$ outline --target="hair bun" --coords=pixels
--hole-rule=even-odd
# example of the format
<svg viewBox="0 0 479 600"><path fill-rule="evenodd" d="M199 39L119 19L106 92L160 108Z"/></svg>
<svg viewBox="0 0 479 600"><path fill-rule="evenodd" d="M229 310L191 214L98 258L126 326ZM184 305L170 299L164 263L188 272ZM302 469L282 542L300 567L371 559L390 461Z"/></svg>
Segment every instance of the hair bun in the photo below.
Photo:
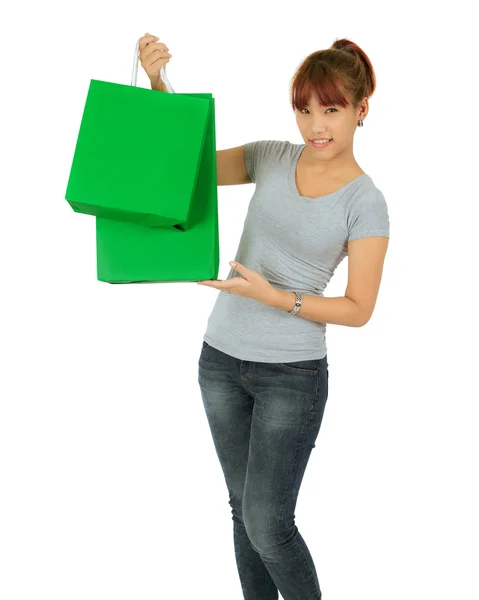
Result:
<svg viewBox="0 0 479 600"><path fill-rule="evenodd" d="M355 51L356 49L356 45L352 42L346 38L342 38L342 39L337 40L333 43L332 48L335 49L349 51Z"/></svg>

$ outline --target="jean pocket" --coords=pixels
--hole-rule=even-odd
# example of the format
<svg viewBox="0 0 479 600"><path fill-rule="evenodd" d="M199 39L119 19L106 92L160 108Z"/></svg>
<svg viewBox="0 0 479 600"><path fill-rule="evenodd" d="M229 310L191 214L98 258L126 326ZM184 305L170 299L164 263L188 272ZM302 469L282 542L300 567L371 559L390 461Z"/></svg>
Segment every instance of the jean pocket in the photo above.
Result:
<svg viewBox="0 0 479 600"><path fill-rule="evenodd" d="M321 359L310 359L306 360L284 363L277 363L284 371L289 372L301 373L302 374L317 375L319 371L319 364Z"/></svg>
<svg viewBox="0 0 479 600"><path fill-rule="evenodd" d="M206 348L210 348L209 344L205 341L203 341L202 348L202 350L205 350Z"/></svg>

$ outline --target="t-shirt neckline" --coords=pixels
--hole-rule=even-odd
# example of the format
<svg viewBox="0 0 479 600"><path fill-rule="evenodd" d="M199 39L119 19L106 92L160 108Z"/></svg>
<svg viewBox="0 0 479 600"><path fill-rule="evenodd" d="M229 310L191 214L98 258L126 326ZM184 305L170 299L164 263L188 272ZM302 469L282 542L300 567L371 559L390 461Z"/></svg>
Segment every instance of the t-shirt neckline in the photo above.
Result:
<svg viewBox="0 0 479 600"><path fill-rule="evenodd" d="M335 191L325 195L316 197L308 197L300 195L295 180L297 164L302 153L306 147L306 143L302 145L300 145L293 159L290 170L289 179L290 187L295 200L312 201L321 201L333 196L334 196L343 191L359 179L365 177L370 177L365 173L358 176L346 184Z"/></svg>

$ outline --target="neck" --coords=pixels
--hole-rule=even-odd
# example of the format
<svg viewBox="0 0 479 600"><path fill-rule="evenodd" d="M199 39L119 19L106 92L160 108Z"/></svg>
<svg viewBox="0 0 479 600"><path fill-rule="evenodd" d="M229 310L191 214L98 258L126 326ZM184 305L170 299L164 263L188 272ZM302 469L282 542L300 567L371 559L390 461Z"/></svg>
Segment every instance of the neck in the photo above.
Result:
<svg viewBox="0 0 479 600"><path fill-rule="evenodd" d="M340 154L331 160L325 161L318 160L317 156L314 155L310 145L306 143L306 147L301 156L302 162L302 166L311 173L323 176L338 177L342 177L348 173L353 173L361 170L352 153L352 152L344 156L344 152Z"/></svg>

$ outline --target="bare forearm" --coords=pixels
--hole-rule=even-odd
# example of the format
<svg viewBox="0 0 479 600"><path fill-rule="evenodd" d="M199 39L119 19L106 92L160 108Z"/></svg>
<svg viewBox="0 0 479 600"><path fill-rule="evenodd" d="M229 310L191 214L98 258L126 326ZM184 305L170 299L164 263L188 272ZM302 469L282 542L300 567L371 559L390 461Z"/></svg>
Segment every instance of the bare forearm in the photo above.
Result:
<svg viewBox="0 0 479 600"><path fill-rule="evenodd" d="M293 318L300 317L317 322L334 324L353 327L362 327L365 323L363 312L359 306L351 299L347 297L327 297L307 295L303 295L302 304L297 314ZM287 311L291 311L295 305L295 296L294 292L287 292L280 290L275 290L275 295L270 305L274 307Z"/></svg>

